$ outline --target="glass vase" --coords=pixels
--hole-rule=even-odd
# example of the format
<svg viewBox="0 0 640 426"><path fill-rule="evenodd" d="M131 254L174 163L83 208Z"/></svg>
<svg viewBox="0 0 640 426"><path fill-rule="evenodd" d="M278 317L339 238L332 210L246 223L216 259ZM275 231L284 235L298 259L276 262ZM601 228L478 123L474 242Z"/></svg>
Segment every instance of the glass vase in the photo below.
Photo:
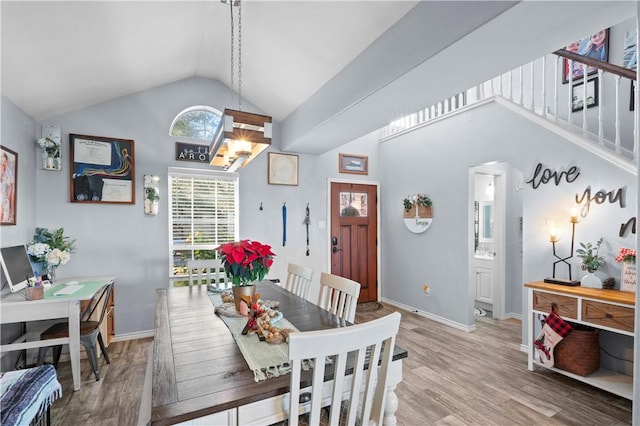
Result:
<svg viewBox="0 0 640 426"><path fill-rule="evenodd" d="M49 282L53 285L55 283L56 279L56 266L49 264L46 267L46 272L49 278Z"/></svg>

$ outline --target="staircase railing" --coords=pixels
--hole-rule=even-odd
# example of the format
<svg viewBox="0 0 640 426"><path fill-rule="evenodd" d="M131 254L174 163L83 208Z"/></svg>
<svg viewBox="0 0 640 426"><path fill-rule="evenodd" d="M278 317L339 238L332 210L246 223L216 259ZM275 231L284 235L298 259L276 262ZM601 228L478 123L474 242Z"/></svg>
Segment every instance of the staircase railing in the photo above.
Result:
<svg viewBox="0 0 640 426"><path fill-rule="evenodd" d="M638 148L635 144L636 121L632 110L634 96L632 89L636 76L636 71L576 54L562 49L505 73L479 85L393 122L381 130L380 140L384 141L400 134L432 123L444 117L492 99L501 98L553 123L619 157L628 164L635 159ZM574 79L572 72L568 72L567 84L560 83L566 65L572 71L574 64L581 64L587 71L587 84L584 84L584 78Z"/></svg>

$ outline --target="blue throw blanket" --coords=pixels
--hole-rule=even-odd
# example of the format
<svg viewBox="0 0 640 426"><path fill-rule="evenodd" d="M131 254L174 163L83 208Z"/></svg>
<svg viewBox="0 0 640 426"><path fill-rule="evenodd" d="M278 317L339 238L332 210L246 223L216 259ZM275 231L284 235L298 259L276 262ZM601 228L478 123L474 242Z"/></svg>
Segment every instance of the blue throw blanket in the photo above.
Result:
<svg viewBox="0 0 640 426"><path fill-rule="evenodd" d="M45 412L56 399L62 396L62 388L57 379L55 368L50 364L38 367L3 373L0 380L0 424L8 426L13 425L23 425L28 424L37 416Z"/></svg>

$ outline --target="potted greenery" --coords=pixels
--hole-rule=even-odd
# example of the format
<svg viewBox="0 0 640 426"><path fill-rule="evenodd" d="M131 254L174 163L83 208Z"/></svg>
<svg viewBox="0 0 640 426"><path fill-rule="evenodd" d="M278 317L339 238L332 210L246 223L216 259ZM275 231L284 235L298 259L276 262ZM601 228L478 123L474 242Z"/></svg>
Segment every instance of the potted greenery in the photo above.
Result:
<svg viewBox="0 0 640 426"><path fill-rule="evenodd" d="M580 246L576 251L578 257L581 258L581 269L587 271L587 273L581 280L582 287L601 288L602 286L602 280L594 274L605 262L603 257L599 255L599 250L604 240L602 237L594 244L589 242L585 243L580 242Z"/></svg>
<svg viewBox="0 0 640 426"><path fill-rule="evenodd" d="M432 200L427 196L423 194L419 193L408 197L403 199L404 213L404 217L407 218L433 218L432 207Z"/></svg>
<svg viewBox="0 0 640 426"><path fill-rule="evenodd" d="M158 188L151 186L145 188L145 197L144 204L145 214L156 215L158 214L158 210L160 197Z"/></svg>

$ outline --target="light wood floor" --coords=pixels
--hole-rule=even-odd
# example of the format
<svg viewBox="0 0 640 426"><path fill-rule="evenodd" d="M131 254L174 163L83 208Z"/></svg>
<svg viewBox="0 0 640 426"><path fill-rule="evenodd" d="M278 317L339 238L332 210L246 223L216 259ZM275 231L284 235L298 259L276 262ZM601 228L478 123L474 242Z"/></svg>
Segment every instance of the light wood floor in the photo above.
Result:
<svg viewBox="0 0 640 426"><path fill-rule="evenodd" d="M521 323L516 320L497 321L487 317L478 318L476 331L472 333L463 332L432 321L415 314L400 310L403 316L397 343L409 350L409 356L404 363L403 381L396 391L399 398L398 424L406 426L426 425L631 425L631 401L624 399L549 371L528 372L526 365L526 354L520 351ZM57 425L135 425L141 398L147 352L151 339L112 343L108 348L112 363L108 366L100 359L102 379L96 383L85 360L82 366L82 390L73 393L69 363L61 363L58 370L59 379L63 386L63 397L52 406L52 424ZM387 307L372 313L357 313L356 322L363 322L395 311L395 307Z"/></svg>

